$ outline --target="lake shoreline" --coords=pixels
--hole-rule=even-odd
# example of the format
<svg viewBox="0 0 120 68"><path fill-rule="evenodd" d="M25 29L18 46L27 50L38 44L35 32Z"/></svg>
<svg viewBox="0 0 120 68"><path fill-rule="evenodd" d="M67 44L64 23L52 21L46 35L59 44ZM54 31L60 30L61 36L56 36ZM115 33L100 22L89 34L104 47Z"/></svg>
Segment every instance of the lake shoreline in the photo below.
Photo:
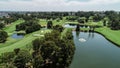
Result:
<svg viewBox="0 0 120 68"><path fill-rule="evenodd" d="M73 31L74 40L75 46L76 44L76 49L73 60L69 68L89 68L87 67L94 68L107 68L105 67L109 68L120 67L118 61L119 63L118 59L120 55L119 54L120 50L119 47L112 43L101 34L96 32L91 33L93 32L91 32L89 35L89 32L81 32L77 35L75 31ZM86 42L81 42L80 43L79 38L84 38L88 41ZM114 62L116 63L113 63Z"/></svg>
<svg viewBox="0 0 120 68"><path fill-rule="evenodd" d="M106 39L117 46L120 47L120 44L111 40L112 39L108 39L110 38L105 36L107 35L105 35L101 32L95 29L94 32L99 34L103 36L104 36L105 40ZM80 32L89 32L89 29L80 29Z"/></svg>
<svg viewBox="0 0 120 68"><path fill-rule="evenodd" d="M120 44L117 43L113 41L107 37L105 37L107 36L102 33L98 31L94 31L97 33L101 35L106 39L117 46L120 47Z"/></svg>

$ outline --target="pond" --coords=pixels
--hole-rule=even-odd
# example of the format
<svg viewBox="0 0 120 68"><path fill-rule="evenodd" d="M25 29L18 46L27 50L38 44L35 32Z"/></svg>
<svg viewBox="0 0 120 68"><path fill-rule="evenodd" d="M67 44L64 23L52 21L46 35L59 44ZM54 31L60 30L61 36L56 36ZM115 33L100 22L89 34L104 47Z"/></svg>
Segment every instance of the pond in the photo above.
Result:
<svg viewBox="0 0 120 68"><path fill-rule="evenodd" d="M73 24L75 25L71 24L66 24L62 27L69 28L76 28L77 25ZM80 28L91 28L88 26L84 25L80 25Z"/></svg>
<svg viewBox="0 0 120 68"><path fill-rule="evenodd" d="M14 33L16 34L13 34L11 37L15 39L20 39L24 37L24 35L18 34Z"/></svg>
<svg viewBox="0 0 120 68"><path fill-rule="evenodd" d="M85 33L83 32L77 33L74 31L73 30L74 41L76 48L75 52L74 57L71 64L69 68L120 68L120 48L113 44L107 40L101 35L96 33ZM80 41L80 38L85 39L83 40L87 40L84 42Z"/></svg>
<svg viewBox="0 0 120 68"><path fill-rule="evenodd" d="M76 25L65 24L64 27L67 28L76 28Z"/></svg>

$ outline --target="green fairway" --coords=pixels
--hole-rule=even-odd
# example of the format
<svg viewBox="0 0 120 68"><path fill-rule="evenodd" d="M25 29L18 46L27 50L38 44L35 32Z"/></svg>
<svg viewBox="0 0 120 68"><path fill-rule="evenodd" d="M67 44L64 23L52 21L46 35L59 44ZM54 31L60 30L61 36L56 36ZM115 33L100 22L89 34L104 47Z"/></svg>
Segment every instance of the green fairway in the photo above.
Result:
<svg viewBox="0 0 120 68"><path fill-rule="evenodd" d="M64 19L62 20L58 20L60 21L54 20L53 21L53 25L61 25L65 24L66 20ZM39 24L42 26L46 26L47 24L47 20L43 19L39 19Z"/></svg>
<svg viewBox="0 0 120 68"><path fill-rule="evenodd" d="M69 22L65 22L65 24L78 24L78 22L71 22L67 21Z"/></svg>
<svg viewBox="0 0 120 68"><path fill-rule="evenodd" d="M93 26L97 25L95 26L103 26L103 25L102 21L98 21L100 22L88 22L84 24L86 25Z"/></svg>
<svg viewBox="0 0 120 68"><path fill-rule="evenodd" d="M10 34L14 32L15 30L16 25L24 22L24 20L18 20L16 21L11 24L7 26L2 30L4 30L8 33Z"/></svg>
<svg viewBox="0 0 120 68"><path fill-rule="evenodd" d="M28 45L31 45L31 42L35 39L40 37L36 37L32 35L36 34L40 34L43 35L47 32L48 32L52 31L50 30L46 29L48 30L40 30L27 35L23 38L21 39L14 39L9 37L8 39L9 40L5 42L7 43L4 43L0 44L0 54L6 52L12 51L16 48L25 48L27 44Z"/></svg>
<svg viewBox="0 0 120 68"><path fill-rule="evenodd" d="M119 45L120 47L120 30L111 30L111 29L107 27L102 27L104 28L96 28L96 30L94 30L102 34L108 39L113 42Z"/></svg>
<svg viewBox="0 0 120 68"><path fill-rule="evenodd" d="M42 26L46 26L47 22L45 19L39 19L39 24Z"/></svg>
<svg viewBox="0 0 120 68"><path fill-rule="evenodd" d="M31 43L34 39L39 38L39 37L33 35L35 34L38 35L36 34L40 35L40 37L41 37L45 35L44 34L47 32L50 32L51 30L46 29L48 30L41 30L34 32L30 34L25 35L24 38L20 39L15 39L10 36L15 32L15 29L16 25L21 23L25 21L23 20L18 20L16 21L11 24L7 26L2 30L4 30L8 33L9 37L8 37L6 42L4 43L0 43L0 54L6 52L12 51L16 48L25 48L27 44L28 45L31 45ZM45 23L44 21L46 20L43 20L42 23ZM47 24L45 24L45 25L46 25Z"/></svg>

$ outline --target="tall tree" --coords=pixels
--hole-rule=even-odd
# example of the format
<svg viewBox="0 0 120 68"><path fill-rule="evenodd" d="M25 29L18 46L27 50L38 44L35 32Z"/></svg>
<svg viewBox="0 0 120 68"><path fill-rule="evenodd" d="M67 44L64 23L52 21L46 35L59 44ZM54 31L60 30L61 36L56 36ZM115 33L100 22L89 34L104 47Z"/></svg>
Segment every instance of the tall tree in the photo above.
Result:
<svg viewBox="0 0 120 68"><path fill-rule="evenodd" d="M4 28L5 26L5 24L0 22L0 29Z"/></svg>
<svg viewBox="0 0 120 68"><path fill-rule="evenodd" d="M80 31L80 26L81 25L77 24L76 29L76 31Z"/></svg>
<svg viewBox="0 0 120 68"><path fill-rule="evenodd" d="M47 28L50 29L51 29L53 25L52 21L48 21L47 24Z"/></svg>
<svg viewBox="0 0 120 68"><path fill-rule="evenodd" d="M29 52L25 50L25 52L23 49L22 52L21 50L15 58L14 61L14 65L18 68L25 68L26 64L27 63L31 60L31 56Z"/></svg>
<svg viewBox="0 0 120 68"><path fill-rule="evenodd" d="M6 41L8 36L7 32L6 32L2 30L0 30L0 43L2 43Z"/></svg>

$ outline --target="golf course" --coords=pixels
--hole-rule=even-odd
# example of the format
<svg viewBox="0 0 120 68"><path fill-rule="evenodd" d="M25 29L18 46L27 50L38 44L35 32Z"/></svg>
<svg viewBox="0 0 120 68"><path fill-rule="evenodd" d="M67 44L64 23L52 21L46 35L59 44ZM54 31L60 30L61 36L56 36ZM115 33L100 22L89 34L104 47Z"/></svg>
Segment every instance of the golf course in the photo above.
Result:
<svg viewBox="0 0 120 68"><path fill-rule="evenodd" d="M119 59L118 58L119 54L120 41L119 43L120 37L119 16L120 15L115 12L108 11L104 12L28 12L22 13L24 12L18 13L10 13L10 17L4 17L0 19L0 67L7 68L11 68L9 67L16 68L14 67L21 68L26 68L24 67L30 68L34 67L35 68L45 68L43 67L50 68L48 67L55 68L80 68L78 67L84 68L88 68L88 66L95 68L104 68L106 67L113 68L116 64L118 68L119 66L119 61L115 63L112 63L111 61L117 61L115 58ZM112 14L116 14L116 17L118 17L118 19L114 18ZM113 58L109 57L110 58L106 58L111 55ZM116 57L112 56L113 55L118 56ZM107 65L103 64L107 63Z"/></svg>

